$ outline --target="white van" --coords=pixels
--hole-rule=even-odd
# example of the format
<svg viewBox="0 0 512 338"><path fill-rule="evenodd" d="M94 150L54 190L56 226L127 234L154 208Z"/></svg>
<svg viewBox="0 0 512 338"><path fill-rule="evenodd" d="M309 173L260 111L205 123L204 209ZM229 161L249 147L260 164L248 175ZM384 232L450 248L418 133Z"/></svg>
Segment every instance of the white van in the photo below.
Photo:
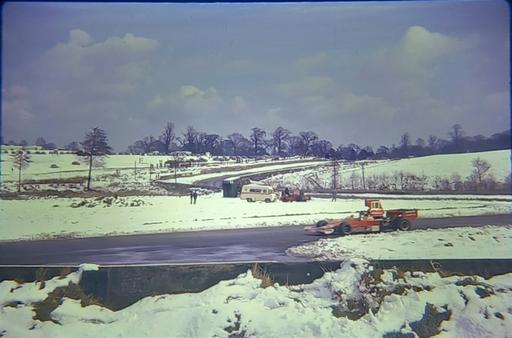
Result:
<svg viewBox="0 0 512 338"><path fill-rule="evenodd" d="M240 194L240 198L249 202L262 201L269 202L273 202L277 199L277 195L274 191L272 187L268 186L252 184L243 185Z"/></svg>

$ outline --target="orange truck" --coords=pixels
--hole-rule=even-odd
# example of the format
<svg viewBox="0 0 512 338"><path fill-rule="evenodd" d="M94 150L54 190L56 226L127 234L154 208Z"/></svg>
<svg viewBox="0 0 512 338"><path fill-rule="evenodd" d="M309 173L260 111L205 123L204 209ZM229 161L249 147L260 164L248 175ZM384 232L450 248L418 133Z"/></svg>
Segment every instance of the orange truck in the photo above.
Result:
<svg viewBox="0 0 512 338"><path fill-rule="evenodd" d="M322 220L317 222L316 225L303 228L306 233L318 235L347 235L356 232L379 232L387 230L401 230L405 231L411 229L411 222L418 217L418 209L393 209L385 211L382 206L380 200L370 199L365 199L365 205L368 210L360 211L358 217L351 216L344 219Z"/></svg>

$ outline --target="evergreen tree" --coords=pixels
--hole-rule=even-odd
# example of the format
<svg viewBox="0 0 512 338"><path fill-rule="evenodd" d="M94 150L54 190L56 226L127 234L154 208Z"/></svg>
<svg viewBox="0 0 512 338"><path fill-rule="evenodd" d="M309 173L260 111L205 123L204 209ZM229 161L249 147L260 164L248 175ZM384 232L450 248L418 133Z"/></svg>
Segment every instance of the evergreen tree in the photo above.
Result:
<svg viewBox="0 0 512 338"><path fill-rule="evenodd" d="M89 168L87 186L87 190L90 190L90 186L92 169L94 159L99 157L100 159L112 153L112 148L108 144L108 140L105 131L95 126L90 132L86 133L84 140L81 143L83 150L81 154L86 158L89 164Z"/></svg>

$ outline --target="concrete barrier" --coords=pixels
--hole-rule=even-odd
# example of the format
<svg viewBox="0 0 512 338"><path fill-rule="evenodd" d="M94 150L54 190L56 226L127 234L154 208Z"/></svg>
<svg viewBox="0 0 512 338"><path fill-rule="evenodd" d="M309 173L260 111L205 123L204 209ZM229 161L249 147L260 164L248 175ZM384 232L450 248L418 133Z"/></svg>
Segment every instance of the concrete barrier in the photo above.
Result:
<svg viewBox="0 0 512 338"><path fill-rule="evenodd" d="M290 285L307 284L323 276L326 271L335 271L343 261L333 261L321 262L313 261L311 262L256 262L205 264L159 265L101 266L98 271L88 271L84 272L80 285L85 293L93 296L110 309L117 310L126 307L147 296L162 294L172 294L200 292L224 280L232 279L252 268L257 264L259 269L270 275L273 281L282 285ZM375 267L385 269L395 267L405 271L417 271L432 272L439 270L444 272L468 275L476 274L486 278L496 275L512 272L512 259L474 259L468 260L454 259L452 260L383 260L371 261ZM13 279L32 281L36 279L36 275L41 273L41 269L45 269L45 275L49 278L62 274L63 267L41 267L5 266L0 268L0 280ZM76 270L75 266L70 270Z"/></svg>

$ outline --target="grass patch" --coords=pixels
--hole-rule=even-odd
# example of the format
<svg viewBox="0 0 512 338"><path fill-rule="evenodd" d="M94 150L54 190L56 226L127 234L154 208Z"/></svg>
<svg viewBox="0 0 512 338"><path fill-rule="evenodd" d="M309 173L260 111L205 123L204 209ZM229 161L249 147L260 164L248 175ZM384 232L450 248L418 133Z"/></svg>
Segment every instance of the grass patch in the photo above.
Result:
<svg viewBox="0 0 512 338"><path fill-rule="evenodd" d="M253 277L261 280L261 285L259 285L263 288L266 288L273 285L274 283L269 273L258 265L259 264L254 264L252 270L251 270Z"/></svg>
<svg viewBox="0 0 512 338"><path fill-rule="evenodd" d="M47 280L48 274L48 270L45 268L39 268L36 272L36 283L39 283L39 289L43 289L45 286L45 281Z"/></svg>

